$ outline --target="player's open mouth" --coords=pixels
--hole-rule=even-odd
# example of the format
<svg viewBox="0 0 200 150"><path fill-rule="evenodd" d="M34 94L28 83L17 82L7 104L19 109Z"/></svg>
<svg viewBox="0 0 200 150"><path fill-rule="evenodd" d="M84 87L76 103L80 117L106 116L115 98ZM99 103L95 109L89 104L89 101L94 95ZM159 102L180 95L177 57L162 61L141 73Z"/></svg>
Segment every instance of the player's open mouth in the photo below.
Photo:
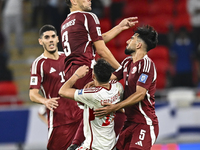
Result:
<svg viewBox="0 0 200 150"><path fill-rule="evenodd" d="M51 48L54 48L54 44L52 44L48 46Z"/></svg>

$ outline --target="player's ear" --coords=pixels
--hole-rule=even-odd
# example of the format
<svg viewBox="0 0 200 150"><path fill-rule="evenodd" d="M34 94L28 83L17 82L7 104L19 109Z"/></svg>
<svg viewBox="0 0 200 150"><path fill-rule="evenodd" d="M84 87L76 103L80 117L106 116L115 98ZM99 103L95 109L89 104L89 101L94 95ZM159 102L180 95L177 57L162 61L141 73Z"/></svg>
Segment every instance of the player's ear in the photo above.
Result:
<svg viewBox="0 0 200 150"><path fill-rule="evenodd" d="M59 39L57 35L57 44L59 41Z"/></svg>
<svg viewBox="0 0 200 150"><path fill-rule="evenodd" d="M40 45L44 45L42 43L42 39L40 38L39 37L38 41Z"/></svg>
<svg viewBox="0 0 200 150"><path fill-rule="evenodd" d="M70 0L72 5L78 4L77 3L77 1L75 0Z"/></svg>
<svg viewBox="0 0 200 150"><path fill-rule="evenodd" d="M141 42L137 43L136 49L137 48L138 49L142 47L142 43Z"/></svg>

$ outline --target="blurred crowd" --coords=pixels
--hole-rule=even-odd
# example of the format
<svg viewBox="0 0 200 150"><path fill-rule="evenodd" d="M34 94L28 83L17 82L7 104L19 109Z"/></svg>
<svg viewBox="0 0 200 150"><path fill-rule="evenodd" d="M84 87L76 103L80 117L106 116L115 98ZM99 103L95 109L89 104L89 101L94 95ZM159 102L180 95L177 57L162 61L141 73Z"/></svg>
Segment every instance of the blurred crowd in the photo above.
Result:
<svg viewBox="0 0 200 150"><path fill-rule="evenodd" d="M138 16L139 24L137 25L148 24L153 26L159 33L159 43L156 49L149 54L157 66L158 78L158 89L163 89L173 87L185 87L200 88L200 0L117 0L92 0L92 11L98 16L101 23L102 32L105 32L114 26L124 17ZM37 32L40 27L45 24L51 24L56 27L57 31L60 31L60 26L61 24L69 13L69 9L66 5L64 0L0 0L0 11L1 15L0 36L0 81L13 81L12 72L7 67L10 56L11 46L10 48L11 33L15 33L15 45L19 55L23 55L24 50L23 37L24 32ZM125 49L127 37L133 34L130 30L118 36L107 45L120 63L126 55L119 55L119 53ZM24 15L28 12L26 9L27 4L31 4L30 19L29 23L23 21ZM62 50L61 46L58 47Z"/></svg>

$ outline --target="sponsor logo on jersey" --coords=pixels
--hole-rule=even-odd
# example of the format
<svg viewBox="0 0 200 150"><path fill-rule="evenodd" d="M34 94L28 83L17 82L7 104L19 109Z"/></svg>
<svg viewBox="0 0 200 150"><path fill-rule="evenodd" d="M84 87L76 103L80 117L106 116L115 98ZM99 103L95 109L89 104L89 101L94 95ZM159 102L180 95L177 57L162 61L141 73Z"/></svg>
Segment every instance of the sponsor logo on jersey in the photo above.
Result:
<svg viewBox="0 0 200 150"><path fill-rule="evenodd" d="M30 85L37 85L38 83L38 77L36 76L32 76L30 81Z"/></svg>
<svg viewBox="0 0 200 150"><path fill-rule="evenodd" d="M145 74L141 74L138 81L144 83L145 83L148 77L149 76Z"/></svg>
<svg viewBox="0 0 200 150"><path fill-rule="evenodd" d="M83 89L79 89L81 90L78 90L78 95L82 95Z"/></svg>
<svg viewBox="0 0 200 150"><path fill-rule="evenodd" d="M137 71L137 67L136 66L134 67L133 68L131 73L133 74Z"/></svg>
<svg viewBox="0 0 200 150"><path fill-rule="evenodd" d="M139 141L134 144L141 146L142 147L143 146L142 141Z"/></svg>
<svg viewBox="0 0 200 150"><path fill-rule="evenodd" d="M56 71L52 66L49 73L52 73Z"/></svg>

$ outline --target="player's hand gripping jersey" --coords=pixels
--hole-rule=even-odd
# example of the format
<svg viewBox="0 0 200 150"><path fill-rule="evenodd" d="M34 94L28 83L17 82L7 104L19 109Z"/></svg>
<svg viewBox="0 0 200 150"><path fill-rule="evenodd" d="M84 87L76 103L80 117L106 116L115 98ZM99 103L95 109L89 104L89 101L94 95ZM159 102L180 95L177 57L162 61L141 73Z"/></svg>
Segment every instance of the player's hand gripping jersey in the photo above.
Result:
<svg viewBox="0 0 200 150"><path fill-rule="evenodd" d="M111 103L113 104L118 103L122 99L123 91L123 86L118 82L112 82L110 85L110 89L107 89L103 87L97 87L78 90L76 90L74 98L77 101L84 103L84 134L86 138L84 142L84 143L80 149L85 149L106 150L110 150L115 146L116 142L116 136L114 130L114 119L115 115L114 113L110 114L105 117L101 119L97 117L94 116L93 112L93 110L104 106L100 105L105 102Z"/></svg>

